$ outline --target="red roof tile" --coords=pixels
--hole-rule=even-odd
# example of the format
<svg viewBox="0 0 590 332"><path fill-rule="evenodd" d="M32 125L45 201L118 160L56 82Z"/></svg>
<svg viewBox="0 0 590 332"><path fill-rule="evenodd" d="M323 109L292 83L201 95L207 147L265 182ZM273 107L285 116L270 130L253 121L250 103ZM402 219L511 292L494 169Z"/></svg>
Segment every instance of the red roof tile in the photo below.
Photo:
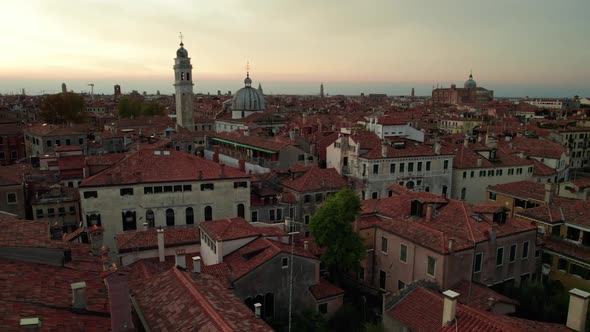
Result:
<svg viewBox="0 0 590 332"><path fill-rule="evenodd" d="M243 178L249 176L237 169L227 166L223 166L214 162L195 156L185 153L172 150L161 150L146 149L130 155L107 169L95 175L88 178L81 183L80 187L87 187L113 185L158 182L190 181L205 180L210 180L232 178ZM174 167L169 166L173 163ZM222 167L224 170L222 176Z"/></svg>
<svg viewBox="0 0 590 332"><path fill-rule="evenodd" d="M206 221L202 222L200 226L213 240L220 241L225 241L257 236L261 235L264 231L252 225L244 219L240 217L233 217L235 218Z"/></svg>
<svg viewBox="0 0 590 332"><path fill-rule="evenodd" d="M155 249L158 247L157 240L157 230L140 231L131 231L117 234L115 237L117 245L117 248L120 253L130 251ZM164 247L173 247L200 243L200 229L197 227L168 228L164 229Z"/></svg>
<svg viewBox="0 0 590 332"><path fill-rule="evenodd" d="M321 300L344 295L344 290L332 284L326 280L320 277L320 283L316 285L311 286L310 291L316 300Z"/></svg>
<svg viewBox="0 0 590 332"><path fill-rule="evenodd" d="M545 189L544 184L532 181L525 180L523 181L519 181L495 185L493 186L488 186L487 190L498 193L522 199L532 199L538 201L544 201Z"/></svg>
<svg viewBox="0 0 590 332"><path fill-rule="evenodd" d="M491 311L496 303L502 303L511 304L517 306L519 303L515 300L496 292L489 288L483 285L465 280L462 280L452 287L450 288L461 295L457 298L460 302L478 310Z"/></svg>
<svg viewBox="0 0 590 332"><path fill-rule="evenodd" d="M310 167L303 175L293 178L288 178L282 181L281 185L299 192L311 192L329 190L341 189L348 186L348 181L346 177L342 176L333 168L321 169L318 167Z"/></svg>

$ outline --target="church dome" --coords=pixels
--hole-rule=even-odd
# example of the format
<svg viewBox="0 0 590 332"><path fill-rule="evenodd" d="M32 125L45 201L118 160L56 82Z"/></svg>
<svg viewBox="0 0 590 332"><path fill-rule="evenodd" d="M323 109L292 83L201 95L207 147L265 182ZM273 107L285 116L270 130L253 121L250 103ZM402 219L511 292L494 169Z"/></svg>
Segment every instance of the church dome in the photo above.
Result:
<svg viewBox="0 0 590 332"><path fill-rule="evenodd" d="M232 100L232 110L245 111L264 111L266 108L266 104L264 96L259 90L251 87L252 80L250 78L248 74L245 80L244 79L245 86L237 91L234 96Z"/></svg>
<svg viewBox="0 0 590 332"><path fill-rule="evenodd" d="M478 86L477 85L473 78L472 73L471 75L470 73L469 78L464 84L464 88L469 89L469 88L474 89Z"/></svg>
<svg viewBox="0 0 590 332"><path fill-rule="evenodd" d="M177 54L177 58L188 58L188 54L187 50L183 47L183 43L181 43L179 48L176 53Z"/></svg>

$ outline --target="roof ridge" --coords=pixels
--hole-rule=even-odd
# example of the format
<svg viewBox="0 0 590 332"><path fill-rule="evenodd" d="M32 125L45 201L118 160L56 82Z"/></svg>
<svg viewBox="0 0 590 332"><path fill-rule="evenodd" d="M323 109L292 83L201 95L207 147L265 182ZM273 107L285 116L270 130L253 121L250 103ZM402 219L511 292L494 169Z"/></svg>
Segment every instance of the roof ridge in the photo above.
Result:
<svg viewBox="0 0 590 332"><path fill-rule="evenodd" d="M461 202L462 207L465 217L469 232L469 234L471 237L471 241L474 242L475 242L475 237L473 231L473 230L469 221L469 217L468 217L464 202Z"/></svg>
<svg viewBox="0 0 590 332"><path fill-rule="evenodd" d="M215 324L219 327L221 331L232 332L235 330L224 320L210 303L206 297L199 293L194 286L194 281L189 279L187 275L176 268L174 268L174 273L176 277L180 280L183 286L187 288L189 292L201 305L205 311L211 318Z"/></svg>

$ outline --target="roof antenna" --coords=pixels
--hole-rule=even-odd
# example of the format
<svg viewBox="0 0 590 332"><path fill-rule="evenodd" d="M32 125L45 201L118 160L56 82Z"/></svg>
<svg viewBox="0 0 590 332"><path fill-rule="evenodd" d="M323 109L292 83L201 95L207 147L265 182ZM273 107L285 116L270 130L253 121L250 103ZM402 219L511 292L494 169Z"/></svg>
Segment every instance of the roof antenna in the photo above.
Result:
<svg viewBox="0 0 590 332"><path fill-rule="evenodd" d="M180 44L180 46L183 46L183 36L181 31L179 34Z"/></svg>

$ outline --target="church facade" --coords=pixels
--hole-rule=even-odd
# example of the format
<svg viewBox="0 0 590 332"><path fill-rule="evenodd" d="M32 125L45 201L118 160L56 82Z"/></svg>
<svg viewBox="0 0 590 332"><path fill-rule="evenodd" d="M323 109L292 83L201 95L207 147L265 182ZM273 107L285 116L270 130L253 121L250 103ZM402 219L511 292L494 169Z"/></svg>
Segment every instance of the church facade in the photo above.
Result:
<svg viewBox="0 0 590 332"><path fill-rule="evenodd" d="M430 100L431 104L464 104L484 102L493 100L493 90L488 90L482 87L478 87L471 73L468 79L464 84L464 88L457 88L455 84L452 84L450 88L437 88L432 91L432 96Z"/></svg>

